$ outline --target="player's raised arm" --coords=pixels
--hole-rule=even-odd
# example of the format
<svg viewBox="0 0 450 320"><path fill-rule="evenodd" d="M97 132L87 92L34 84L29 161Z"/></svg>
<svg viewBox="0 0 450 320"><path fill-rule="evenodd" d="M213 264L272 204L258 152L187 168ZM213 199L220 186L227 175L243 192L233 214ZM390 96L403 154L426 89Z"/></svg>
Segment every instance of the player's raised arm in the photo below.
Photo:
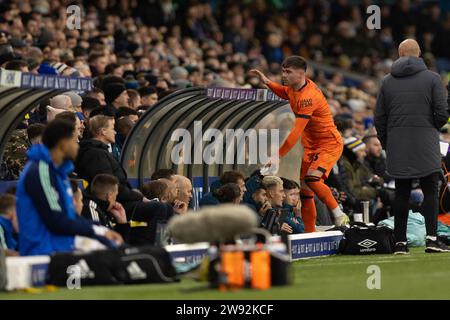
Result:
<svg viewBox="0 0 450 320"><path fill-rule="evenodd" d="M260 71L256 69L253 69L249 72L259 77L260 80L273 92L278 96L283 99L287 100L289 99L286 91L287 87L272 81L268 78Z"/></svg>
<svg viewBox="0 0 450 320"><path fill-rule="evenodd" d="M285 156L294 146L298 140L301 136L305 128L309 121L309 118L303 117L296 117L295 124L293 129L288 136L279 150L279 157L281 158Z"/></svg>

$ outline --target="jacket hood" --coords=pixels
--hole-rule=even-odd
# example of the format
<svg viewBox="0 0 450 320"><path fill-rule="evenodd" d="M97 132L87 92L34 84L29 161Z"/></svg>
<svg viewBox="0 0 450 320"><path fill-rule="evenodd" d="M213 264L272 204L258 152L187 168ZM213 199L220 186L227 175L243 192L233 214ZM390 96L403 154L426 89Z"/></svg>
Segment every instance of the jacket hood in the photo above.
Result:
<svg viewBox="0 0 450 320"><path fill-rule="evenodd" d="M395 77L405 77L413 75L421 71L428 70L424 62L421 58L413 57L401 57L395 61L392 65L391 70L391 75Z"/></svg>
<svg viewBox="0 0 450 320"><path fill-rule="evenodd" d="M46 146L42 144L35 144L30 147L27 153L28 159L38 162L39 161L43 161L48 164L56 170L60 175L66 176L74 170L74 166L72 161L66 160L58 167L56 167L51 158L50 152Z"/></svg>

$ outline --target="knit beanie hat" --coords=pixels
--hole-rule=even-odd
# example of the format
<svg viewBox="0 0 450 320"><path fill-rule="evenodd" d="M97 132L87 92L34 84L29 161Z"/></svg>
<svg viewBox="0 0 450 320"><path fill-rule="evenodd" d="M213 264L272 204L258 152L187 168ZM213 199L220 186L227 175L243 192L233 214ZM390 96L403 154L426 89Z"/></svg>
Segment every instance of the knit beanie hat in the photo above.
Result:
<svg viewBox="0 0 450 320"><path fill-rule="evenodd" d="M111 83L104 87L105 102L108 104L112 103L115 100L119 97L122 92L126 90L126 89L125 85L118 83Z"/></svg>
<svg viewBox="0 0 450 320"><path fill-rule="evenodd" d="M344 143L345 147L355 153L359 150L361 150L365 148L366 147L365 143L361 140L355 137L351 137L344 139Z"/></svg>

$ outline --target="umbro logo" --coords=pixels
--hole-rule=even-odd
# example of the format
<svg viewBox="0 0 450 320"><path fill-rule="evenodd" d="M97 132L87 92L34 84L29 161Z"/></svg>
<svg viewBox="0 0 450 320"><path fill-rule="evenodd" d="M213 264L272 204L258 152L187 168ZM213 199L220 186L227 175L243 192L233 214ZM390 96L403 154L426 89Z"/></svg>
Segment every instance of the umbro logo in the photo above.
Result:
<svg viewBox="0 0 450 320"><path fill-rule="evenodd" d="M377 242L373 240L369 239L366 239L358 243L358 245L367 249L371 248L372 247L377 244Z"/></svg>

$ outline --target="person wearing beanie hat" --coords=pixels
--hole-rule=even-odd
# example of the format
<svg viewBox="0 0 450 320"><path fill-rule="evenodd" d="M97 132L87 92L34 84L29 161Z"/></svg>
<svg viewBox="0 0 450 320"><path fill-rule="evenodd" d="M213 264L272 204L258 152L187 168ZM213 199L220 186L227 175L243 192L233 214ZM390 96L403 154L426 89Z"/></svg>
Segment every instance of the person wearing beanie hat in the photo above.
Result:
<svg viewBox="0 0 450 320"><path fill-rule="evenodd" d="M68 96L71 100L72 107L78 112L82 112L81 107L82 101L83 101L82 97L75 92L73 91L68 91L70 92L66 92L62 95Z"/></svg>
<svg viewBox="0 0 450 320"><path fill-rule="evenodd" d="M363 153L361 152L360 154L364 154L363 157L364 159L365 155L365 152L366 146L364 142L362 140L355 137L350 137L345 139L344 140L344 146L356 154L358 154L358 150L359 151L363 150L364 152Z"/></svg>
<svg viewBox="0 0 450 320"><path fill-rule="evenodd" d="M359 139L355 137L350 137L345 139L344 140L344 149L342 159L342 166L345 170L346 178L345 182L348 188L356 198L358 202L362 200L368 201L376 198L377 193L375 188L368 184L369 181L380 179L378 176L374 176L368 167L364 163L366 152L366 145Z"/></svg>
<svg viewBox="0 0 450 320"><path fill-rule="evenodd" d="M269 208L271 209L270 203L268 202L266 188L264 184L262 183L263 177L258 169L258 172L256 172L245 182L246 190L244 196L243 202L257 213L258 220L261 222L263 217Z"/></svg>
<svg viewBox="0 0 450 320"><path fill-rule="evenodd" d="M129 107L129 97L125 85L118 83L112 83L105 86L104 88L105 100L107 104L104 111L105 115L114 117L119 107Z"/></svg>

